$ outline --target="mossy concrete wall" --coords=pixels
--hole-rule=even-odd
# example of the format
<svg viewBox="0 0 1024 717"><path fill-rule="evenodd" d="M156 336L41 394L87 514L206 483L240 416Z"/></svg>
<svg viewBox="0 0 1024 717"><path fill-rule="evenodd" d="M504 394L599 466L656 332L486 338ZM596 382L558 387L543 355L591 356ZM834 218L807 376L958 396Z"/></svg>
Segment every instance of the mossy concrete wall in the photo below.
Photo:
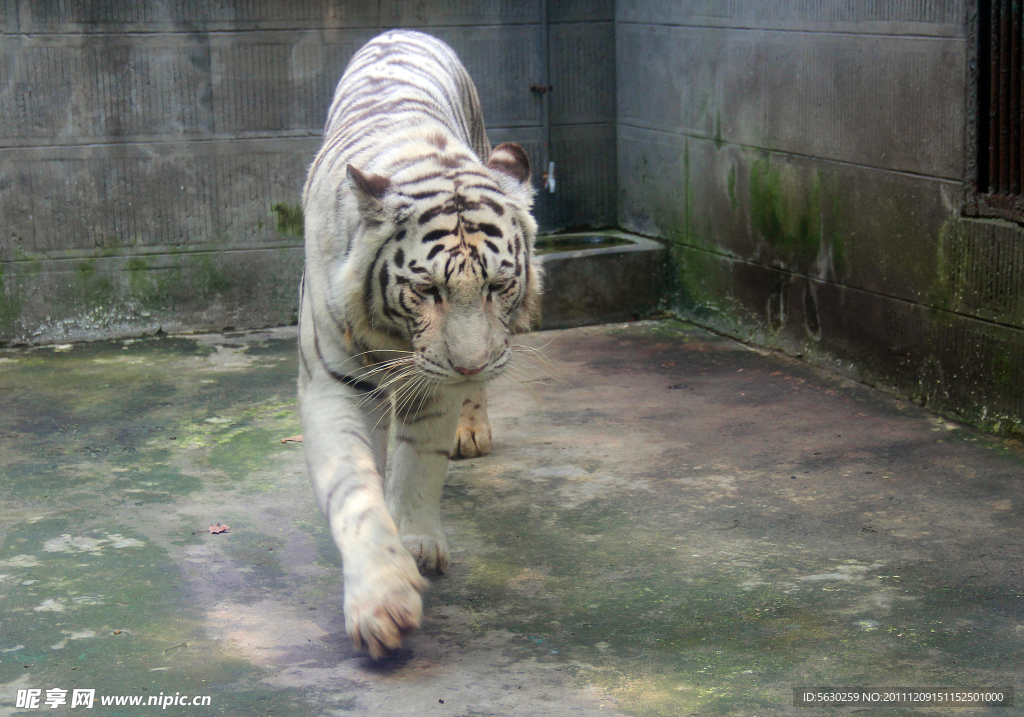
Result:
<svg viewBox="0 0 1024 717"><path fill-rule="evenodd" d="M542 99L529 88L543 79L541 0L507 3L497 1L380 3L357 0L257 0L253 2L52 2L48 0L0 0L0 343L38 343L151 332L272 326L293 321L302 262L300 196L307 165L317 150L329 100L349 58L369 38L391 27L417 28L439 36L455 48L477 82L492 142L518 141L533 157L538 183L543 139ZM615 157L614 8L611 0L584 2L550 2L551 157L558 163L559 192L538 196L538 216L547 230L574 225L608 226L615 223Z"/></svg>
<svg viewBox="0 0 1024 717"><path fill-rule="evenodd" d="M670 240L676 281L673 307L682 315L733 336L838 368L995 431L1024 432L1024 231L1011 223L963 218L969 10L961 1L862 3L745 1L714 6L622 0L617 4L619 219L625 229Z"/></svg>
<svg viewBox="0 0 1024 717"><path fill-rule="evenodd" d="M558 162L558 193L538 195L537 211L544 229L613 225L671 241L677 312L726 333L835 366L997 431L1020 431L1024 420L1024 235L1016 224L963 218L969 7L961 0L835 3L822 0L679 3L662 0L550 1L551 156ZM261 0L255 3L63 3L4 0L0 10L0 343L45 342L156 331L279 325L293 321L302 256L299 193L334 84L354 50L380 30L397 26L423 28L453 44L478 82L492 141L520 141L535 159L543 154L541 99L529 89L541 78L541 3L462 2L366 3L349 0Z"/></svg>

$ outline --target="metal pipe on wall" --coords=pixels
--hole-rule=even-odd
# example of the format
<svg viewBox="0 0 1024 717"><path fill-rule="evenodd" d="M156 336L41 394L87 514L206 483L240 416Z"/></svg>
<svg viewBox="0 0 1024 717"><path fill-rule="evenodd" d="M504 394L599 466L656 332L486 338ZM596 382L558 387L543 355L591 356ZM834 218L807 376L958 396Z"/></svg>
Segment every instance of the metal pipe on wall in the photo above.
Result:
<svg viewBox="0 0 1024 717"><path fill-rule="evenodd" d="M542 166L544 170L543 175L543 184L549 193L555 193L555 162L551 159L550 96L552 89L550 82L549 21L548 0L541 0L542 29L541 34L541 46L542 76L541 85L543 136Z"/></svg>

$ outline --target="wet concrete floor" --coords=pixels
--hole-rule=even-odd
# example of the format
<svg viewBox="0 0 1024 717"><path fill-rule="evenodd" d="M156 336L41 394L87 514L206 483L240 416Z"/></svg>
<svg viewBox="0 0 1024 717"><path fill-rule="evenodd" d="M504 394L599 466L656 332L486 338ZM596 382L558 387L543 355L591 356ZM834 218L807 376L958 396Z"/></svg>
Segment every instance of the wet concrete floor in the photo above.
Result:
<svg viewBox="0 0 1024 717"><path fill-rule="evenodd" d="M391 659L377 663L353 650L344 634L340 561L307 485L301 445L280 442L300 431L295 410L294 330L105 342L0 352L0 714L81 714L69 705L75 689L95 689L94 715L616 715L1021 714L1021 707L794 707L793 686L923 686L956 689L1021 685L1024 641L1024 452L860 385L671 321L565 330L524 336L523 343L543 348L548 364L526 360L492 388L493 455L452 465L443 507L454 564L426 593L424 627ZM101 706L102 696L210 696L210 706ZM18 708L18 691L40 689L41 708ZM67 703L50 709L44 701L51 690L67 690ZM207 531L215 522L231 526L226 534Z"/></svg>

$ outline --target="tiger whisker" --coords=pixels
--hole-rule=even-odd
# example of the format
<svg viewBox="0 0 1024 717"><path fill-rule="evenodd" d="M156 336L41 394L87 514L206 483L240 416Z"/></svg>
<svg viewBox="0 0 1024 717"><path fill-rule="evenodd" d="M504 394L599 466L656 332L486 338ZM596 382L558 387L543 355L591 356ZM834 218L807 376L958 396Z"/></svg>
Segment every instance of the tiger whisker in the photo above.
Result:
<svg viewBox="0 0 1024 717"><path fill-rule="evenodd" d="M400 410L407 400L410 394L421 378L418 376L412 376L412 378L405 376L406 381L396 388L392 393L392 404L396 411Z"/></svg>
<svg viewBox="0 0 1024 717"><path fill-rule="evenodd" d="M538 372L535 367L522 365L517 363L511 367L516 378L523 385L530 383L541 384L545 384L549 379L554 380L550 375L542 372Z"/></svg>
<svg viewBox="0 0 1024 717"><path fill-rule="evenodd" d="M376 431L385 418L391 419L394 415L396 402L396 395L400 394L405 388L405 385L400 385L397 389L390 392L388 404L386 409L382 411L380 416L374 425L372 431ZM388 382L387 386L391 385L397 380L407 378L414 373L410 370ZM389 420L386 441L390 439L391 431L393 428L393 422Z"/></svg>
<svg viewBox="0 0 1024 717"><path fill-rule="evenodd" d="M521 355L519 356L514 356L512 363L514 363L522 369L538 371L542 372L546 377L563 385L569 385L566 381L559 376L554 374L560 373L557 367L547 361L531 355ZM524 364L523 359L535 362L532 366ZM545 366L547 370L542 369L541 366Z"/></svg>
<svg viewBox="0 0 1024 717"><path fill-rule="evenodd" d="M363 394L361 399L356 406L361 406L369 401L379 397L386 392L389 387L396 382L413 374L415 369L409 368L395 376L388 378L374 389Z"/></svg>
<svg viewBox="0 0 1024 717"><path fill-rule="evenodd" d="M363 395L363 399L356 405L361 405L371 400L378 399L383 395L387 393L389 387L394 383L406 377L407 374L403 374L392 378L385 383L380 384L374 390L370 391Z"/></svg>
<svg viewBox="0 0 1024 717"><path fill-rule="evenodd" d="M540 360L548 361L546 354L541 350L536 348L523 345L515 345L511 347L513 353L524 356L532 356Z"/></svg>
<svg viewBox="0 0 1024 717"><path fill-rule="evenodd" d="M545 376L539 376L533 371L533 367L525 366L517 362L511 362L508 367L508 370L512 372L521 380L528 380L532 381L541 380L546 380Z"/></svg>
<svg viewBox="0 0 1024 717"><path fill-rule="evenodd" d="M417 414L422 410L424 402L432 395L436 393L436 384L427 377L423 377L417 386L416 391L412 400L415 401L418 394L419 398L415 411Z"/></svg>
<svg viewBox="0 0 1024 717"><path fill-rule="evenodd" d="M367 372L357 374L353 377L363 380L380 374L384 375L379 376L379 380L386 380L389 376L393 375L395 371L399 371L408 367L405 365L396 365L384 367Z"/></svg>
<svg viewBox="0 0 1024 717"><path fill-rule="evenodd" d="M410 357L413 353L409 351L409 355L386 360L373 362L366 366L371 366L386 365L410 360Z"/></svg>
<svg viewBox="0 0 1024 717"><path fill-rule="evenodd" d="M553 380L563 385L570 385L564 380L555 374L560 372L555 366L545 359L531 354L517 354L513 351L513 357L510 363L515 365L525 371L536 371ZM524 359L535 363L529 365L525 365ZM540 365L545 367L549 370L543 370Z"/></svg>
<svg viewBox="0 0 1024 717"><path fill-rule="evenodd" d="M544 355L543 350L555 340L552 338L539 347L523 343L510 344L510 348L514 350L528 351Z"/></svg>
<svg viewBox="0 0 1024 717"><path fill-rule="evenodd" d="M436 393L436 387L432 392L431 387L431 382L424 380L421 385L422 390L420 399L416 409L417 415L422 410L424 403L429 396Z"/></svg>
<svg viewBox="0 0 1024 717"><path fill-rule="evenodd" d="M358 379L364 379L374 375L383 371L392 371L403 366L412 365L412 361L408 359L401 359L394 362L388 362L384 364L379 364L372 370L358 374Z"/></svg>
<svg viewBox="0 0 1024 717"><path fill-rule="evenodd" d="M554 366L549 362L548 358L541 348L530 346L523 344L516 344L511 346L514 355L518 352L522 356L528 356L542 362L554 370Z"/></svg>
<svg viewBox="0 0 1024 717"><path fill-rule="evenodd" d="M385 378L380 385L386 388L397 382L417 374L415 367L410 366L396 374L387 376Z"/></svg>
<svg viewBox="0 0 1024 717"><path fill-rule="evenodd" d="M534 383L542 383L548 379L542 377L538 377L528 373L521 369L520 370L511 372L511 374L515 380L521 384Z"/></svg>
<svg viewBox="0 0 1024 717"><path fill-rule="evenodd" d="M411 351L392 349L380 349L376 350L371 350L358 353L347 357L342 363L353 360L366 355L375 354L394 353L409 354L413 354L416 352ZM398 358L393 360L399 360Z"/></svg>
<svg viewBox="0 0 1024 717"><path fill-rule="evenodd" d="M388 422L384 440L385 446L390 432L390 419L392 412L390 402L386 404L380 403L380 414L369 434L373 435L381 427L381 423L387 418Z"/></svg>
<svg viewBox="0 0 1024 717"><path fill-rule="evenodd" d="M382 408L380 417L379 417L371 430L371 434L377 430L381 423L388 417L389 421L387 428L387 436L385 440L385 445L390 437L392 426L390 419L393 413L392 404L389 402L386 408Z"/></svg>
<svg viewBox="0 0 1024 717"><path fill-rule="evenodd" d="M518 377L515 372L507 371L498 378L506 378L510 381L517 387L525 392L536 405L541 406L541 403L534 391L534 387L529 385L530 382Z"/></svg>
<svg viewBox="0 0 1024 717"><path fill-rule="evenodd" d="M393 396L393 403L397 411L400 406L407 409L411 407L413 403L420 394L421 391L425 392L431 382L426 376L418 375L395 392ZM414 412L406 410L407 415ZM420 411L418 406L416 412Z"/></svg>
<svg viewBox="0 0 1024 717"><path fill-rule="evenodd" d="M422 376L416 374L415 369L410 369L395 377L388 381L384 386L388 387L392 385L397 381L407 381L391 392L389 408L385 415L390 417L394 414L398 407L412 389L419 381L423 380ZM384 415L375 423L374 430L379 426L384 417ZM390 438L391 430L394 428L393 423L388 426L388 438ZM411 375L413 380L408 380Z"/></svg>

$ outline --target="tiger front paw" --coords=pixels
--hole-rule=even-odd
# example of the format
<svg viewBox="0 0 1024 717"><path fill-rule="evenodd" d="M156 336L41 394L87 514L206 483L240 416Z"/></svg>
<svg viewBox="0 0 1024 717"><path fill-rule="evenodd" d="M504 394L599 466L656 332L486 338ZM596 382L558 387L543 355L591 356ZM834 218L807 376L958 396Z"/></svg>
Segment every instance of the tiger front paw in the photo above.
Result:
<svg viewBox="0 0 1024 717"><path fill-rule="evenodd" d="M451 458L473 458L486 455L491 452L491 430L487 409L486 386L481 386L472 393L465 399L461 408L454 448L451 453Z"/></svg>
<svg viewBox="0 0 1024 717"><path fill-rule="evenodd" d="M422 617L422 599L420 594L427 584L409 554L398 555L399 546L392 546L389 551L393 557L397 555L398 559L388 561L383 567L368 574L354 577L346 576L344 608L347 632L356 649L367 649L373 658L380 659L399 647L403 639L419 627Z"/></svg>
<svg viewBox="0 0 1024 717"><path fill-rule="evenodd" d="M454 448L452 454L452 459L467 458L472 458L486 455L491 452L491 431L489 423L474 422L459 422Z"/></svg>
<svg viewBox="0 0 1024 717"><path fill-rule="evenodd" d="M426 575L439 574L447 571L450 561L450 554L446 538L443 534L408 534L401 537L402 543L416 562L420 572Z"/></svg>

